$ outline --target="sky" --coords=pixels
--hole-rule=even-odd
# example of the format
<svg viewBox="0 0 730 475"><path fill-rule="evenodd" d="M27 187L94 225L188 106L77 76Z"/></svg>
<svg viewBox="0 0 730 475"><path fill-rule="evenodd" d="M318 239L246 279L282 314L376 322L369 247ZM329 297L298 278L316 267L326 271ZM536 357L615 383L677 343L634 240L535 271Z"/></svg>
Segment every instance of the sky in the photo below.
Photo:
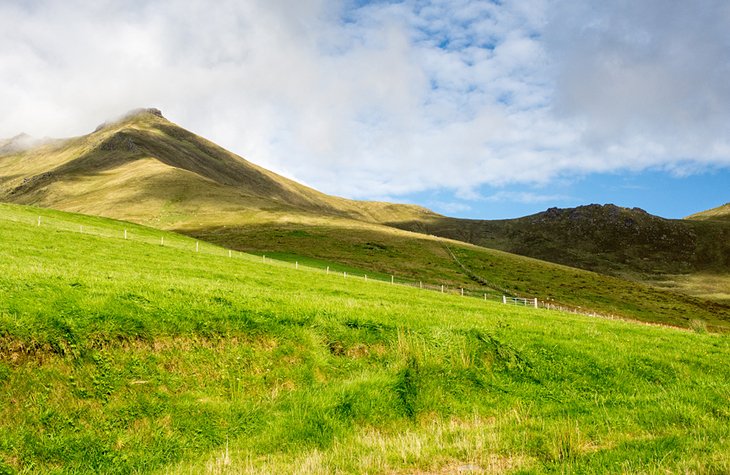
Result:
<svg viewBox="0 0 730 475"><path fill-rule="evenodd" d="M730 202L730 5L727 0L497 0L367 1L349 0L126 0L1 0L0 9L0 138L24 132L39 137L65 137L89 133L99 124L138 107L158 107L168 119L223 146L253 162L325 192L350 198L417 203L451 216L491 219L517 217L550 208L602 202L641 208L664 217L677 218Z"/></svg>

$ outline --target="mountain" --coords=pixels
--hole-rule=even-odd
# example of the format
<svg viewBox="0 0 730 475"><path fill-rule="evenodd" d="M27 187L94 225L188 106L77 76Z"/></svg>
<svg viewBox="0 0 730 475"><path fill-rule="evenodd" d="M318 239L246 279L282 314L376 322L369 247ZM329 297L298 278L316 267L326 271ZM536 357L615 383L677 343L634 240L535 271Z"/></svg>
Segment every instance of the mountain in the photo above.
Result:
<svg viewBox="0 0 730 475"><path fill-rule="evenodd" d="M628 209L609 204L603 205L592 204L568 209L551 208L546 211L522 218L503 220L467 220L436 216L404 222L389 223L400 228L456 239L478 245L608 274L639 278L643 275L652 276L693 272L730 272L730 223L664 219L650 214L639 208Z"/></svg>
<svg viewBox="0 0 730 475"><path fill-rule="evenodd" d="M687 220L711 220L730 221L730 202L720 206L712 209L696 213L685 218Z"/></svg>
<svg viewBox="0 0 730 475"><path fill-rule="evenodd" d="M435 214L425 209L415 206L373 202L360 202L329 196L257 166L166 120L158 109L139 109L114 122L102 124L93 133L80 137L46 143L34 148L13 148L11 140L4 146L0 158L0 200L23 204L31 204L142 222L167 228L200 227L211 221L219 224L239 220L242 212L253 214L263 211L270 215L310 214L316 216L324 215L374 222L403 218L410 219Z"/></svg>

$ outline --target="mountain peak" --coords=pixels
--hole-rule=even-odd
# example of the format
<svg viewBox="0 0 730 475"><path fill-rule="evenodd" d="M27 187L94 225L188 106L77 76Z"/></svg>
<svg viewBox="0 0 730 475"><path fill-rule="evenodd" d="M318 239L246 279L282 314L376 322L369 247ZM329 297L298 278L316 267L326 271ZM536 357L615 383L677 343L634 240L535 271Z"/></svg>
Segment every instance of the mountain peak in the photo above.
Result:
<svg viewBox="0 0 730 475"><path fill-rule="evenodd" d="M126 119L130 118L144 115L149 114L162 118L164 118L160 109L154 108L138 108L132 110L125 114L123 118Z"/></svg>
<svg viewBox="0 0 730 475"><path fill-rule="evenodd" d="M106 121L95 128L94 132L97 132L105 128L110 125L115 125L121 123L152 118L153 119L161 119L166 120L160 109L154 108L136 108L124 114L118 118L110 121Z"/></svg>

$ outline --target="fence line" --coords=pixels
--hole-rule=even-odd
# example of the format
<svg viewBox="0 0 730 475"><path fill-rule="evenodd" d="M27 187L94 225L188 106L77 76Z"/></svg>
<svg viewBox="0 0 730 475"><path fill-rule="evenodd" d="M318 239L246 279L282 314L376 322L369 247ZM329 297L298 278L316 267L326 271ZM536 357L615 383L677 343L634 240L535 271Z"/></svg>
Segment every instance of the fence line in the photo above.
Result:
<svg viewBox="0 0 730 475"><path fill-rule="evenodd" d="M106 238L116 238L122 240L128 240L221 257L226 255L230 258L239 256L253 263L259 259L258 255L224 248L204 241L202 247L199 240L175 233L167 233L177 238L165 240L165 236L159 236L160 230L120 228L116 229L106 226L80 225L67 220L55 219L39 215L36 220L31 217L29 224L54 229L58 231L74 232ZM395 275L389 275L390 279L364 274L358 275L342 271L341 275L345 278L361 279L366 282L386 283L466 297L479 298L485 301L500 301L504 304L522 306L604 318L622 319L616 315L604 314L579 307L571 307L551 301L540 301L536 298L526 298L495 294L496 287L488 286L492 292L476 291L470 289L451 287L441 284L432 285L421 281L413 281L401 278L396 280ZM299 261L290 262L282 260L278 260L262 254L260 263L291 268L297 271L301 268L324 273L328 275L333 272L328 265L324 268L307 265L300 265ZM470 275L472 274L447 247L448 251L460 266ZM3 216L3 220L24 223L26 220Z"/></svg>

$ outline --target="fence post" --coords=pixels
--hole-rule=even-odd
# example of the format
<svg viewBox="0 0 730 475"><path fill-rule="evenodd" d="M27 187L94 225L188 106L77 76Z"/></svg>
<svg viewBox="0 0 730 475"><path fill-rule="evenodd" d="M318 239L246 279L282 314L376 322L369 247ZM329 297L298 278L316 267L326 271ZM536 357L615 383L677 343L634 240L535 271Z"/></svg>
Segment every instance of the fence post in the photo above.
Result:
<svg viewBox="0 0 730 475"><path fill-rule="evenodd" d="M266 263L265 262L266 256L264 255L262 255L262 262Z"/></svg>
<svg viewBox="0 0 730 475"><path fill-rule="evenodd" d="M504 294L502 300L504 305L505 303L506 305L507 301L506 297Z"/></svg>
<svg viewBox="0 0 730 475"><path fill-rule="evenodd" d="M298 261L295 261L295 269L298 269Z"/></svg>
<svg viewBox="0 0 730 475"><path fill-rule="evenodd" d="M423 287L422 281L419 281L419 288L422 289Z"/></svg>
<svg viewBox="0 0 730 475"><path fill-rule="evenodd" d="M330 269L330 268L328 265L326 269L326 273L328 276Z"/></svg>
<svg viewBox="0 0 730 475"><path fill-rule="evenodd" d="M38 226L42 225L41 224L41 216L38 216L37 225Z"/></svg>
<svg viewBox="0 0 730 475"><path fill-rule="evenodd" d="M487 299L487 295L488 294L484 293L484 298L485 302Z"/></svg>
<svg viewBox="0 0 730 475"><path fill-rule="evenodd" d="M534 307L537 308L538 308L538 302L537 298L534 298Z"/></svg>
<svg viewBox="0 0 730 475"><path fill-rule="evenodd" d="M461 296L464 296L464 288L461 288Z"/></svg>
<svg viewBox="0 0 730 475"><path fill-rule="evenodd" d="M127 237L127 231L128 230L124 229L124 238L126 241Z"/></svg>
<svg viewBox="0 0 730 475"><path fill-rule="evenodd" d="M232 251L230 250L228 250L228 257L231 258L232 256Z"/></svg>
<svg viewBox="0 0 730 475"><path fill-rule="evenodd" d="M441 288L441 293L444 293L444 286L442 283Z"/></svg>
<svg viewBox="0 0 730 475"><path fill-rule="evenodd" d="M200 242L196 241L196 252L199 252L199 243Z"/></svg>
<svg viewBox="0 0 730 475"><path fill-rule="evenodd" d="M165 236L161 237L161 246L164 246L164 237Z"/></svg>
<svg viewBox="0 0 730 475"><path fill-rule="evenodd" d="M346 271L343 271L343 277L346 278L347 276L347 275Z"/></svg>
<svg viewBox="0 0 730 475"><path fill-rule="evenodd" d="M369 280L368 279L367 275L364 275L364 276L365 281Z"/></svg>
<svg viewBox="0 0 730 475"><path fill-rule="evenodd" d="M391 275L391 284L394 284L394 277L395 276Z"/></svg>

